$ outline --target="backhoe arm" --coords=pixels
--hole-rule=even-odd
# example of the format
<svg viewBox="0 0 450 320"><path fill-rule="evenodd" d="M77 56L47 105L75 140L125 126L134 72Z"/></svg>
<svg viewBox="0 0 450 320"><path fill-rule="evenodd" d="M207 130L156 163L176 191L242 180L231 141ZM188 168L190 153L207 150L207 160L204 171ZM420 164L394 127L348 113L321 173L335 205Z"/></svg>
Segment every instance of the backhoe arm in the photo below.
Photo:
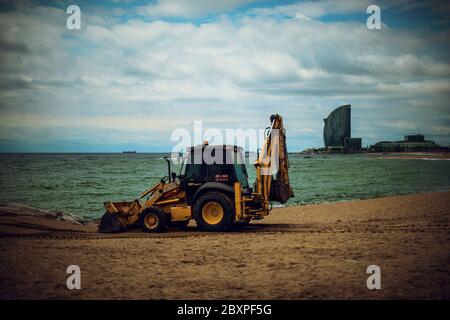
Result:
<svg viewBox="0 0 450 320"><path fill-rule="evenodd" d="M276 201L284 204L289 198L294 196L289 180L289 175L288 171L289 165L286 142L285 130L283 126L283 121L280 115L276 114L271 116L271 126L266 129L265 140L258 158L255 163L256 171L256 179L255 192L261 196L263 200L263 205L265 209L270 210L270 201Z"/></svg>

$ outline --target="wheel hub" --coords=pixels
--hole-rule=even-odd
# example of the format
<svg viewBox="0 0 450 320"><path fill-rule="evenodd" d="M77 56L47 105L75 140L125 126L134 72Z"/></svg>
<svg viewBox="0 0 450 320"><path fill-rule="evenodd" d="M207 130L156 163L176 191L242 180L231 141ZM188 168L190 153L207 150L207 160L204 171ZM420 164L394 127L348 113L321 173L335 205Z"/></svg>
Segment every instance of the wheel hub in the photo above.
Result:
<svg viewBox="0 0 450 320"><path fill-rule="evenodd" d="M205 204L202 209L202 214L203 220L207 223L212 225L217 224L221 222L224 216L224 212L222 207L219 203L212 201Z"/></svg>
<svg viewBox="0 0 450 320"><path fill-rule="evenodd" d="M144 220L145 226L149 229L155 229L158 225L158 219L156 215L152 213L150 213L146 215Z"/></svg>

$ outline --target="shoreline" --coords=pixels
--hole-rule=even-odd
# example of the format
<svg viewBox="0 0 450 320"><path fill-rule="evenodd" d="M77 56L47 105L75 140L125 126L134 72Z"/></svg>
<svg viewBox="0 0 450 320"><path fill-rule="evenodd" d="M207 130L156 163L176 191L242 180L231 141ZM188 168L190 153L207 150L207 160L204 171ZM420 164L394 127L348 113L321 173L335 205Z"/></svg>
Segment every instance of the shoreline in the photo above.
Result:
<svg viewBox="0 0 450 320"><path fill-rule="evenodd" d="M12 202L0 202L0 217L5 216L38 216L43 217L47 216L48 219L53 220L71 221L77 224L90 224L99 222L101 215L98 217L91 217L77 214L65 211L40 208L34 207L27 204ZM368 200L401 196L428 194L450 192L450 187L446 187L430 191L409 192L381 195L353 198L344 198L340 200L334 200L318 202L300 203L275 204L272 210L286 208L299 207L334 204L351 202ZM23 208L23 212L19 211Z"/></svg>

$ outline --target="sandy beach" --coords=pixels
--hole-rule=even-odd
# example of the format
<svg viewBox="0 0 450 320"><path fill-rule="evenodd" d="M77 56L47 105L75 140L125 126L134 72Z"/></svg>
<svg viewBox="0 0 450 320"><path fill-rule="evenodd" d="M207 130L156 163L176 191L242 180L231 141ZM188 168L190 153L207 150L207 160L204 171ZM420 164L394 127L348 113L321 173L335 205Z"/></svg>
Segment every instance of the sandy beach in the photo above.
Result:
<svg viewBox="0 0 450 320"><path fill-rule="evenodd" d="M197 231L193 221L186 231L170 230L163 234L144 234L137 230L115 235L96 234L96 224L83 225L40 217L17 215L0 212L0 299L415 299L450 299L450 192L387 197L375 199L274 209L270 216L239 231L223 233L205 233ZM66 286L66 268L73 263L81 268L81 290L68 290ZM381 290L368 290L366 268L373 264L381 267Z"/></svg>

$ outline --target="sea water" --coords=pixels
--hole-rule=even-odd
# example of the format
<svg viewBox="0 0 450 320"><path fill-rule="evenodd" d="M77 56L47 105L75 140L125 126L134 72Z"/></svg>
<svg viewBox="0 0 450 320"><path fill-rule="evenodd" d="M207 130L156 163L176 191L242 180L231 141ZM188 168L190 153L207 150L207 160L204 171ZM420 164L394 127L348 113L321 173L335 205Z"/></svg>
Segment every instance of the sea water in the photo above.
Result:
<svg viewBox="0 0 450 320"><path fill-rule="evenodd" d="M110 200L130 200L135 198L143 191L167 174L167 163L163 158L166 154L0 154L0 203L12 202L24 204L43 209L63 211L85 217L100 217L104 211L103 202ZM450 161L443 160L411 159L376 156L368 154L342 155L315 155L309 159L300 154L290 154L290 179L295 195L286 205L297 205L379 197L390 195L450 190ZM254 167L250 163L247 167L251 184L255 178ZM174 172L180 168L172 166Z"/></svg>

